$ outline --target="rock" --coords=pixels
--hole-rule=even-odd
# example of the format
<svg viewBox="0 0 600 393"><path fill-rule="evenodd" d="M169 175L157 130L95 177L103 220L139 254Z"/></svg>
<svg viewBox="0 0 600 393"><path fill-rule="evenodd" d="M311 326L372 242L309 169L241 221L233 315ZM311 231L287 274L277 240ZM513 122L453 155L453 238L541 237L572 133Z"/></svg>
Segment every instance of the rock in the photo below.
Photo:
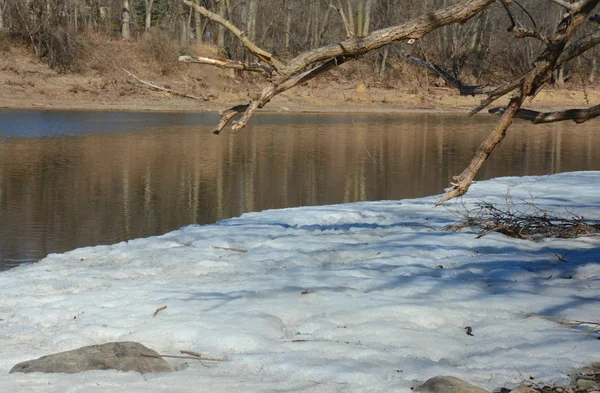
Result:
<svg viewBox="0 0 600 393"><path fill-rule="evenodd" d="M579 378L576 383L577 387L581 389L596 389L600 388L599 384L593 380L586 379L582 378Z"/></svg>
<svg viewBox="0 0 600 393"><path fill-rule="evenodd" d="M136 371L142 373L173 372L173 368L156 352L136 342L114 342L106 344L82 347L77 349L41 357L37 359L23 362L16 365L11 369L10 373L18 372L27 373L35 372L52 373L76 373L91 370L105 370Z"/></svg>
<svg viewBox="0 0 600 393"><path fill-rule="evenodd" d="M520 386L515 389L511 390L511 392L509 393L539 393L539 391L531 387L527 386Z"/></svg>
<svg viewBox="0 0 600 393"><path fill-rule="evenodd" d="M438 376L429 379L424 383L413 390L417 392L428 393L489 393L488 391L479 387L472 385L467 382L455 377L447 376Z"/></svg>

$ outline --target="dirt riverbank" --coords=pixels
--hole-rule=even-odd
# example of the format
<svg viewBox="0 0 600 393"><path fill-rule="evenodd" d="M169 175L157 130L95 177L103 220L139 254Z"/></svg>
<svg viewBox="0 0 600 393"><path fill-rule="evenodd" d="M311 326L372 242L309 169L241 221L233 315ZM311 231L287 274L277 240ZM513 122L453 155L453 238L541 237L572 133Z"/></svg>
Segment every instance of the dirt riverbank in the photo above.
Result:
<svg viewBox="0 0 600 393"><path fill-rule="evenodd" d="M149 89L114 65L105 69L97 66L84 73L59 73L53 70L22 48L12 48L8 54L0 59L0 108L21 109L135 111L216 111L247 101L249 96L260 91L267 81L259 76L241 75L208 66L181 64L172 72L162 75L140 61L129 64L130 70L144 80L175 90L208 99L198 100L179 97L169 93ZM264 110L279 112L381 112L390 113L410 111L467 111L478 105L481 97L463 97L451 88L431 85L420 88L385 85L376 81L366 82L360 78L347 78L347 72L333 72L325 78L319 78L276 97ZM526 104L527 108L550 110L555 109L585 107L600 102L600 90L558 90L550 88L539 94L533 102ZM498 101L496 105L506 104L505 99Z"/></svg>

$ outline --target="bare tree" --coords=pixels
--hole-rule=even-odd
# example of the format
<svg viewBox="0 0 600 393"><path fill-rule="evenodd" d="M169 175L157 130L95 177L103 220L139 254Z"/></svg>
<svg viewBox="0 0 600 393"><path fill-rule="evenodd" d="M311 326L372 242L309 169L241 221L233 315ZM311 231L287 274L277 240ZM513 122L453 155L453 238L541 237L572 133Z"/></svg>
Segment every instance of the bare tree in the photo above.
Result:
<svg viewBox="0 0 600 393"><path fill-rule="evenodd" d="M4 29L4 16L5 4L5 0L0 0L0 29Z"/></svg>
<svg viewBox="0 0 600 393"><path fill-rule="evenodd" d="M122 9L122 26L121 30L122 38L125 39L129 39L131 35L130 30L130 17L131 13L130 2L129 0L123 0Z"/></svg>
<svg viewBox="0 0 600 393"><path fill-rule="evenodd" d="M229 21L188 0L181 0L204 16L228 29L239 39L246 49L273 71L269 73L271 79L260 94L255 95L248 103L237 105L222 112L222 118L215 131L219 133L235 116L242 116L232 127L233 131L244 128L257 109L263 107L275 96L346 62L394 42L406 41L410 44L422 39L426 34L442 28L450 29L454 56L462 46L461 41L471 41L470 46L475 50L483 41L482 32L478 37L462 32L452 24L466 22L488 8L496 0L466 0L411 19L398 25L381 29L359 37L352 37L350 33L355 32L360 35L368 30L363 0L359 1L357 17L353 16L351 1L347 1L349 20L348 38L338 43L306 51L285 63L255 43L251 34L250 39ZM600 0L580 0L574 3L552 0L567 11L561 18L551 35L541 31L530 13L523 8L531 23L531 28L516 20L508 0L500 0L510 24L509 30L519 39L534 39L541 44L542 50L524 75L498 87L465 86L460 80L437 65L422 61L424 65L434 70L464 93L473 94L487 94L487 98L471 113L477 113L501 97L514 92L507 108L493 108L490 112L502 114L499 122L480 147L468 167L452 181L453 188L440 200L438 204L466 193L479 169L494 149L504 138L507 130L515 117L531 120L535 123L570 120L580 123L600 115L600 105L586 109L578 109L548 113L542 113L521 109L526 98L535 96L552 78L553 72L565 65L567 61L584 53L600 43L598 31L568 44L590 17ZM475 25L478 30L486 21L483 15Z"/></svg>

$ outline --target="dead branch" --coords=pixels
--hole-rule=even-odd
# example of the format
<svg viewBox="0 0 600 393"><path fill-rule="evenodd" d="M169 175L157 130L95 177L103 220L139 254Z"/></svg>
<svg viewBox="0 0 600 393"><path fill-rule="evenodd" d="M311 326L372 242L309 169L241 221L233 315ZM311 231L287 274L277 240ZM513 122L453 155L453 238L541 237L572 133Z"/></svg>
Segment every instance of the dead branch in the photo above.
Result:
<svg viewBox="0 0 600 393"><path fill-rule="evenodd" d="M159 312L166 309L167 307L168 306L164 306L157 308L155 312L153 313L152 317L155 318Z"/></svg>
<svg viewBox="0 0 600 393"><path fill-rule="evenodd" d="M151 89L157 90L170 93L176 95L187 98L204 101L208 101L215 96L212 95L204 97L200 97L181 92L171 89L160 86L150 82L145 81L139 78L127 70L123 68L123 71L144 85Z"/></svg>
<svg viewBox="0 0 600 393"><path fill-rule="evenodd" d="M223 247L217 246L210 246L210 248L217 249L225 250L230 251L242 253L247 253L248 251L248 250L236 248Z"/></svg>
<svg viewBox="0 0 600 393"><path fill-rule="evenodd" d="M260 48L247 37L244 32L239 29L229 21L217 14L210 12L205 8L188 0L181 0L187 5L203 16L225 27L240 40L241 43L254 55L261 60L272 66L277 71L282 68L283 68L284 64L270 53Z"/></svg>
<svg viewBox="0 0 600 393"><path fill-rule="evenodd" d="M468 0L461 3L441 9L413 19L400 25L375 31L366 36L349 38L339 43L326 46L302 53L291 61L285 68L279 70L280 76L263 90L261 94L250 102L242 118L231 128L235 131L244 127L257 109L264 106L276 95L298 84L299 83L288 83L295 80L297 74L306 68L316 63L324 61L328 64L325 68L329 69L340 64L339 60L332 64L331 59L340 59L355 58L376 49L380 48L393 42L404 40L415 40L436 29L449 24L467 21L496 0ZM321 72L316 70L319 66L305 76L309 79ZM290 86L282 89L283 85Z"/></svg>
<svg viewBox="0 0 600 393"><path fill-rule="evenodd" d="M269 102L273 97L302 83L303 83L332 68L338 66L351 59L340 56L329 60L317 66L292 77L276 87L276 89L271 89L272 85L264 89L262 96L259 99L253 100L248 104L238 105L226 110L221 113L222 118L217 127L213 133L217 134L237 115L244 113L243 117L232 126L232 130L236 131L246 126L250 118L257 109L261 108Z"/></svg>
<svg viewBox="0 0 600 393"><path fill-rule="evenodd" d="M584 123L589 120L600 116L600 105L583 109L571 109L562 111L546 112L541 112L525 109L520 109L514 117L530 121L535 124L548 123L562 121L571 120L578 124ZM489 114L503 114L506 108L499 107L489 109Z"/></svg>
<svg viewBox="0 0 600 393"><path fill-rule="evenodd" d="M183 62L205 64L214 66L222 68L227 68L240 70L245 71L262 73L270 77L274 71L273 67L268 65L264 65L259 63L246 63L238 61L226 60L222 60L199 56L180 56L177 61Z"/></svg>
<svg viewBox="0 0 600 393"><path fill-rule="evenodd" d="M537 315L533 314L522 322L525 322L531 319L536 318L544 319L558 324L558 327L572 329L579 328L585 325L593 326L588 332L588 336L600 329L600 322L574 320L561 317Z"/></svg>
<svg viewBox="0 0 600 393"><path fill-rule="evenodd" d="M333 7L339 14L343 22L346 31L347 37L354 37L354 33L351 28L349 24L348 20L343 10L343 6L341 0L338 0L338 7L336 7L332 4L330 4L330 7Z"/></svg>
<svg viewBox="0 0 600 393"><path fill-rule="evenodd" d="M542 209L531 203L524 204L524 209L510 203L504 208L499 208L492 204L483 202L471 211L466 212L458 222L445 227L444 230L457 232L467 228L473 229L479 233L478 238L493 232L497 232L507 236L522 239L565 238L570 238L600 233L600 223L585 220L583 217L572 214L561 215Z"/></svg>
<svg viewBox="0 0 600 393"><path fill-rule="evenodd" d="M442 78L449 84L458 89L461 95L474 95L485 94L492 91L493 88L485 86L473 86L465 85L458 79L454 77L448 72L437 64L427 62L427 61L411 55L405 55L406 58L414 63L422 66L431 70L436 73Z"/></svg>
<svg viewBox="0 0 600 393"><path fill-rule="evenodd" d="M186 359L190 359L202 361L228 362L228 360L227 359L219 358L208 358L204 357L188 356L182 356L172 355L160 354L159 356L153 355L141 354L140 356L144 357L161 358L169 358Z"/></svg>
<svg viewBox="0 0 600 393"><path fill-rule="evenodd" d="M506 135L506 131L519 111L525 98L535 96L540 89L552 78L552 74L568 42L586 20L591 12L599 4L600 0L581 0L570 14L563 18L556 29L549 44L541 55L535 60L533 68L528 72L519 84L519 93L511 99L509 105L504 111L500 120L496 127L479 147L475 156L464 171L459 175L454 177L453 187L435 204L439 205L449 200L465 194L471 185L474 178L485 161ZM481 110L481 105L477 110Z"/></svg>

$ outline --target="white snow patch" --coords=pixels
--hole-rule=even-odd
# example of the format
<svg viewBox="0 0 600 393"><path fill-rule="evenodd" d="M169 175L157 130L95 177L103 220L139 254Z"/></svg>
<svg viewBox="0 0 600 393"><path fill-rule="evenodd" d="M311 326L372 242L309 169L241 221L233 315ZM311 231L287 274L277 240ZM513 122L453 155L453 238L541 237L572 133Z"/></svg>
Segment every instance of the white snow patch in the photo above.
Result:
<svg viewBox="0 0 600 393"><path fill-rule="evenodd" d="M478 202L505 203L508 190L515 203L535 197L536 205L559 213L570 211L594 220L600 220L600 172L578 172L541 177L503 178L477 183L464 199L434 209L436 197L266 211L205 226L191 226L160 236L105 246L82 248L0 274L0 392L245 392L409 392L411 387L435 375L452 375L489 389L519 383L522 375L548 383L566 381L568 371L598 360L600 342L584 330L559 329L554 322L530 317L530 313L600 322L600 237L535 242L512 239L494 233L476 240L474 232L450 233L441 229L458 218L455 213ZM192 350L213 357L228 357L228 363L204 364L190 360L188 368L178 373L149 375L97 371L78 374L7 374L15 363L47 354L110 341L138 341L164 354L178 355L179 350ZM212 246L247 249L245 254ZM474 336L467 336L464 327L472 326ZM156 308L168 306L153 319ZM554 253L567 256L561 263ZM168 360L176 366L184 360Z"/></svg>

